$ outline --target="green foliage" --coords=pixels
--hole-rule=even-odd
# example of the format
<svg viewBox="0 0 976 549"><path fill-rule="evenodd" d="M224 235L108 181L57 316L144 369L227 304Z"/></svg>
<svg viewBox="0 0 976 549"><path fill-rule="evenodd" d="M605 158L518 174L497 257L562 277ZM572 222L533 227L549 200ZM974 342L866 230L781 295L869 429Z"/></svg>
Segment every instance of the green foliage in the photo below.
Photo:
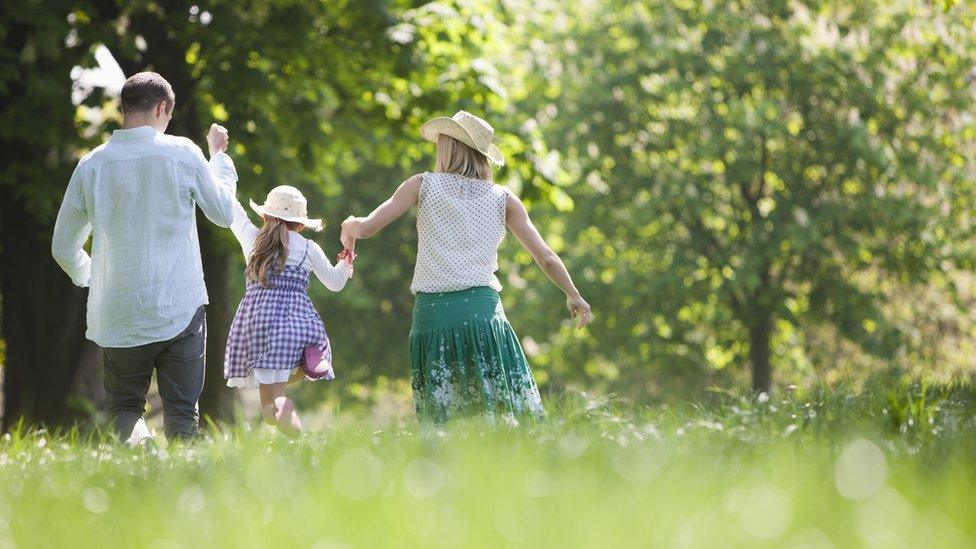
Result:
<svg viewBox="0 0 976 549"><path fill-rule="evenodd" d="M660 391L667 375L724 379L727 366L762 360L765 353L791 376L835 365L839 341L854 343L855 350L888 359L912 354L910 335L923 319L893 317L891 307L907 290L972 262L959 228L970 224L954 216L970 211L972 151L965 136L973 131L967 110L973 97L962 79L968 68L970 6L957 6L948 12L915 3L892 5L879 2L727 2L593 3L566 9L568 23L551 37L535 74L558 79L559 94L528 98L518 111L532 113L561 169L576 179L569 192L576 206L570 216L554 212L541 216L548 233L577 245L565 247L569 264L589 282L583 285L601 315L593 327L593 342L554 337L548 360L570 372L583 356L596 374L644 381L643 390ZM936 279L943 296L952 296L952 288ZM828 325L831 340L815 336ZM649 382L643 373L649 369L660 373Z"/></svg>
<svg viewBox="0 0 976 549"><path fill-rule="evenodd" d="M508 162L497 177L526 200L536 223L595 307L596 321L587 332L570 328L560 295L512 238L502 246L503 299L545 391L586 385L664 400L684 389L741 384L746 363L769 360L784 382L832 381L868 370L895 368L942 372L968 368L973 342L971 271L976 265L971 213L974 127L968 114L973 95L962 79L971 64L973 7L969 3L792 1L637 2L474 1L371 2L86 2L10 12L3 29L7 47L0 76L4 92L19 81L30 89L4 107L3 141L50 149L50 164L11 161L0 172L1 185L23 195L40 218L50 219L72 162L118 123L113 103L96 93L75 113L64 74L75 64L88 65L93 44L106 43L128 72L154 67L181 83L173 131L198 139L213 119L228 126L241 179L239 198L259 198L274 185L295 184L309 195L311 211L327 219L327 231L316 237L330 255L338 251L338 223L348 214L366 214L408 176L432 168L434 148L417 134L425 119L467 108L493 122ZM338 296L314 284L312 294L334 340L342 391L354 401L362 383L405 377L415 235L409 215L375 239L361 242L356 279ZM9 46L18 27L37 29L19 49ZM91 127L80 114L101 106L104 119ZM237 256L233 239L226 233L219 245ZM321 398L321 387L302 388L304 398ZM243 257L232 276L240 292Z"/></svg>
<svg viewBox="0 0 976 549"><path fill-rule="evenodd" d="M17 201L42 218L53 218L79 151L93 144L81 131L71 99L72 89L70 74L73 66L93 63L94 59L87 47L92 45L73 31L69 18L72 2L47 2L32 1L19 5L8 4L0 8L0 98L0 141L3 145L4 160L0 165L0 187L10 200Z"/></svg>
<svg viewBox="0 0 976 549"><path fill-rule="evenodd" d="M411 420L363 420L361 415L342 416L320 431L294 441L274 435L268 428L239 426L196 445L165 447L155 455L78 432L56 437L42 432L16 432L0 440L0 540L20 546L59 545L94 547L203 544L221 546L302 545L496 547L500 545L561 546L842 546L882 545L966 547L974 535L972 488L976 393L970 384L918 386L880 381L868 392L798 391L777 399L753 400L716 394L697 406L646 408L589 394L567 394L553 404L547 422L513 429L478 422L453 424L443 429L423 429ZM889 428L887 390L925 401L931 420L906 430Z"/></svg>

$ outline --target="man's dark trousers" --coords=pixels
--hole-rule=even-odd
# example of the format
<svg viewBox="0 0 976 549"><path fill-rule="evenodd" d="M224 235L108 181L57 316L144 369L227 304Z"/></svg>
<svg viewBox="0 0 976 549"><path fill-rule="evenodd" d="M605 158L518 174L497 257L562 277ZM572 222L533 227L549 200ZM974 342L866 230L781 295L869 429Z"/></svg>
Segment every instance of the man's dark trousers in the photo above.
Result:
<svg viewBox="0 0 976 549"><path fill-rule="evenodd" d="M184 331L172 339L129 348L104 348L104 385L110 414L116 431L125 439L129 438L134 428L143 418L153 370L157 372L157 385L163 404L164 429L168 440L197 437L199 421L198 402L204 383L206 345L206 308L201 305Z"/></svg>

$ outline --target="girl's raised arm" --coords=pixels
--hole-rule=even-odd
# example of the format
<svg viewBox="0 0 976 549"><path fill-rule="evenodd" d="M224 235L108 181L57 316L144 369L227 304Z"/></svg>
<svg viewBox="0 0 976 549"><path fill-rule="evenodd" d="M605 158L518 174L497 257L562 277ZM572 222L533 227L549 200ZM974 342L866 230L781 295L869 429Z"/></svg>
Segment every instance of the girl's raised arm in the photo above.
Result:
<svg viewBox="0 0 976 549"><path fill-rule="evenodd" d="M209 163L209 167L214 180L218 181L230 190L233 196L231 201L232 217L230 228L247 255L253 245L259 230L251 221L236 196L238 177L233 161L226 153L228 143L227 130L221 126L213 124L208 135L208 141L211 157Z"/></svg>
<svg viewBox="0 0 976 549"><path fill-rule="evenodd" d="M422 180L422 176L418 174L411 177L402 183L390 198L377 207L373 212L366 217L359 217L351 216L343 222L340 239L344 247L348 249L355 249L355 240L363 238L370 238L405 213L417 203Z"/></svg>
<svg viewBox="0 0 976 549"><path fill-rule="evenodd" d="M245 251L245 255L248 255L250 250L253 246L260 229L252 223L239 201L235 198L233 205L233 220L230 227L233 233L240 243Z"/></svg>
<svg viewBox="0 0 976 549"><path fill-rule="evenodd" d="M572 317L577 319L579 328L585 326L591 318L591 309L589 304L584 300L575 286L564 264L557 254L546 243L532 222L521 200L512 193L508 193L506 208L506 222L508 227L553 283L563 291L567 297L567 306Z"/></svg>
<svg viewBox="0 0 976 549"><path fill-rule="evenodd" d="M317 278L331 291L336 292L342 290L346 283L353 273L353 265L343 260L338 261L335 266L330 263L321 247L316 242L310 242L309 255L310 265Z"/></svg>

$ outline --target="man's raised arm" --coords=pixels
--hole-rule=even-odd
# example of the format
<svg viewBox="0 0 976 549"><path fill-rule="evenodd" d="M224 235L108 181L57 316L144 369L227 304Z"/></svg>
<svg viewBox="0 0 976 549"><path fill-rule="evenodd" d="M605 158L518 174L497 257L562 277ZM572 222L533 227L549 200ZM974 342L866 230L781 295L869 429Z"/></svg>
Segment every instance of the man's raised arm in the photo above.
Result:
<svg viewBox="0 0 976 549"><path fill-rule="evenodd" d="M195 190L193 195L195 200L208 219L217 225L225 228L230 227L234 219L234 207L236 203L236 192L237 174L232 159L225 153L228 143L227 130L221 126L213 124L208 135L208 142L211 158L208 164L200 153L200 159L204 167L198 171Z"/></svg>

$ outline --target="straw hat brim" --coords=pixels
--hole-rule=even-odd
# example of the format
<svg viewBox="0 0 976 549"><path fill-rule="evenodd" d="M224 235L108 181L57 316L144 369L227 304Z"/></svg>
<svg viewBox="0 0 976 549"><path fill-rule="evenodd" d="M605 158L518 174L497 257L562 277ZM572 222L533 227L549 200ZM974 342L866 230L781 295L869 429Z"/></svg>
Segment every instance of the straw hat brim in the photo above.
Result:
<svg viewBox="0 0 976 549"><path fill-rule="evenodd" d="M249 202L251 208L257 213L262 216L274 217L286 221L300 223L306 227L313 230L321 230L323 223L321 219L313 219L305 217L283 215L270 211L262 205L255 203L252 199Z"/></svg>
<svg viewBox="0 0 976 549"><path fill-rule="evenodd" d="M438 136L442 134L447 135L467 145L487 157L490 161L499 166L504 166L504 158L501 152L494 144L490 143L487 148L483 148L477 145L464 127L452 118L448 117L437 117L426 122L421 128L421 133L425 140L436 143Z"/></svg>

